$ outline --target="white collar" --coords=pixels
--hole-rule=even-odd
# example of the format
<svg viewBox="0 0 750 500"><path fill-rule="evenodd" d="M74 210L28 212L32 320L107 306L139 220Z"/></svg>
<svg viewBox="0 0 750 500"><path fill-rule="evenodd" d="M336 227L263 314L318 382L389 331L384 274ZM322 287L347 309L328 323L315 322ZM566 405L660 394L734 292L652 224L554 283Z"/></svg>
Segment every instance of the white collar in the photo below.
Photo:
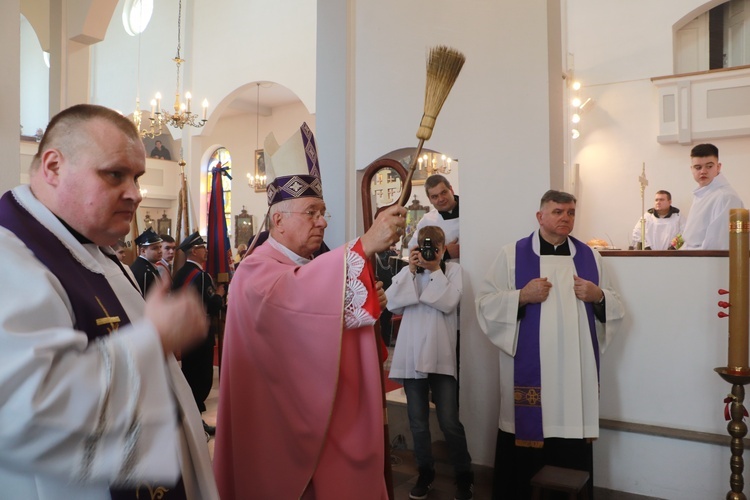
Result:
<svg viewBox="0 0 750 500"><path fill-rule="evenodd" d="M300 256L291 250L289 249L269 235L268 242L276 249L281 252L285 255L296 264L301 266L311 262L311 260Z"/></svg>

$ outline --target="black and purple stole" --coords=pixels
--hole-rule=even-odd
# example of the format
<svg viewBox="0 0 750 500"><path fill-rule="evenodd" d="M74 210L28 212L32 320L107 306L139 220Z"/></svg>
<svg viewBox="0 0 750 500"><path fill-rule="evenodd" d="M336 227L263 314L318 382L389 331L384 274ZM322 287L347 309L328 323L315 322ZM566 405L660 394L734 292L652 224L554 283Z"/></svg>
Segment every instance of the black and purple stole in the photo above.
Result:
<svg viewBox="0 0 750 500"><path fill-rule="evenodd" d="M74 328L86 333L90 341L98 337L108 335L114 330L130 322L120 302L105 276L94 272L81 265L59 239L19 204L11 192L6 192L0 199L0 225L5 227L15 234L34 254L37 259L59 280L70 300L74 316Z"/></svg>
<svg viewBox="0 0 750 500"><path fill-rule="evenodd" d="M520 323L514 365L515 436L517 446L541 448L544 440L542 418L540 349L539 340L540 329L541 303L525 305L525 314ZM515 286L519 291L530 281L540 277L540 257L533 251L533 238L538 235L536 231L529 236L516 242L515 269ZM577 250L573 259L577 275L598 285L599 275L593 252L588 246L573 237L569 237ZM599 351L596 333L593 307L592 303L585 303L585 307L594 350L598 374L599 368Z"/></svg>

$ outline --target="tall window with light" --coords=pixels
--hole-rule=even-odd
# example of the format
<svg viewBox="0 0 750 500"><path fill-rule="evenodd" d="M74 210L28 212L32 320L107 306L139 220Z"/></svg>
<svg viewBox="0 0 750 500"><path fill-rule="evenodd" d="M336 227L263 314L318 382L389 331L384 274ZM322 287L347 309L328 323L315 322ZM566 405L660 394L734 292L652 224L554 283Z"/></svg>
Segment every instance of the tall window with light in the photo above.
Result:
<svg viewBox="0 0 750 500"><path fill-rule="evenodd" d="M220 147L213 152L208 162L204 175L206 190L206 213L208 213L208 206L213 187L212 182L212 175L213 169L217 167L220 163L222 168L228 168L231 176L232 161L230 153L226 148ZM227 231L230 236L232 232L231 217L231 180L227 175L222 175L222 181L224 204L224 214L227 225Z"/></svg>

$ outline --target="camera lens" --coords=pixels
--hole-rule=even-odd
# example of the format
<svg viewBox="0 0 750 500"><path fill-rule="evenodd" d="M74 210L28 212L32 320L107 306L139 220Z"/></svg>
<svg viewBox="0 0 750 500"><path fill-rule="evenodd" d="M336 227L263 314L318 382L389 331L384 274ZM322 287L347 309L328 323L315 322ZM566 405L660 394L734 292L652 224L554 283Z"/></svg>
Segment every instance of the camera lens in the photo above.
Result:
<svg viewBox="0 0 750 500"><path fill-rule="evenodd" d="M435 251L432 242L430 238L425 238L423 244L419 249L423 259L427 261L431 261L436 258Z"/></svg>

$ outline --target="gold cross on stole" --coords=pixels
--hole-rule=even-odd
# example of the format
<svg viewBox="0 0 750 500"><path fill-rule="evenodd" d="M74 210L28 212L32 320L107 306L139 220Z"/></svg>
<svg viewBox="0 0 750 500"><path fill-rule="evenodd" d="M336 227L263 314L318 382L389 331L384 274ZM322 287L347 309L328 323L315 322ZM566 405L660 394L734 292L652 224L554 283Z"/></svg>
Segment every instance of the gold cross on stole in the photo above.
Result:
<svg viewBox="0 0 750 500"><path fill-rule="evenodd" d="M119 316L110 316L106 309L98 297L95 296L95 298L105 315L104 317L96 319L96 326L106 325L110 325L107 327L108 333L111 333L119 328L120 319Z"/></svg>

